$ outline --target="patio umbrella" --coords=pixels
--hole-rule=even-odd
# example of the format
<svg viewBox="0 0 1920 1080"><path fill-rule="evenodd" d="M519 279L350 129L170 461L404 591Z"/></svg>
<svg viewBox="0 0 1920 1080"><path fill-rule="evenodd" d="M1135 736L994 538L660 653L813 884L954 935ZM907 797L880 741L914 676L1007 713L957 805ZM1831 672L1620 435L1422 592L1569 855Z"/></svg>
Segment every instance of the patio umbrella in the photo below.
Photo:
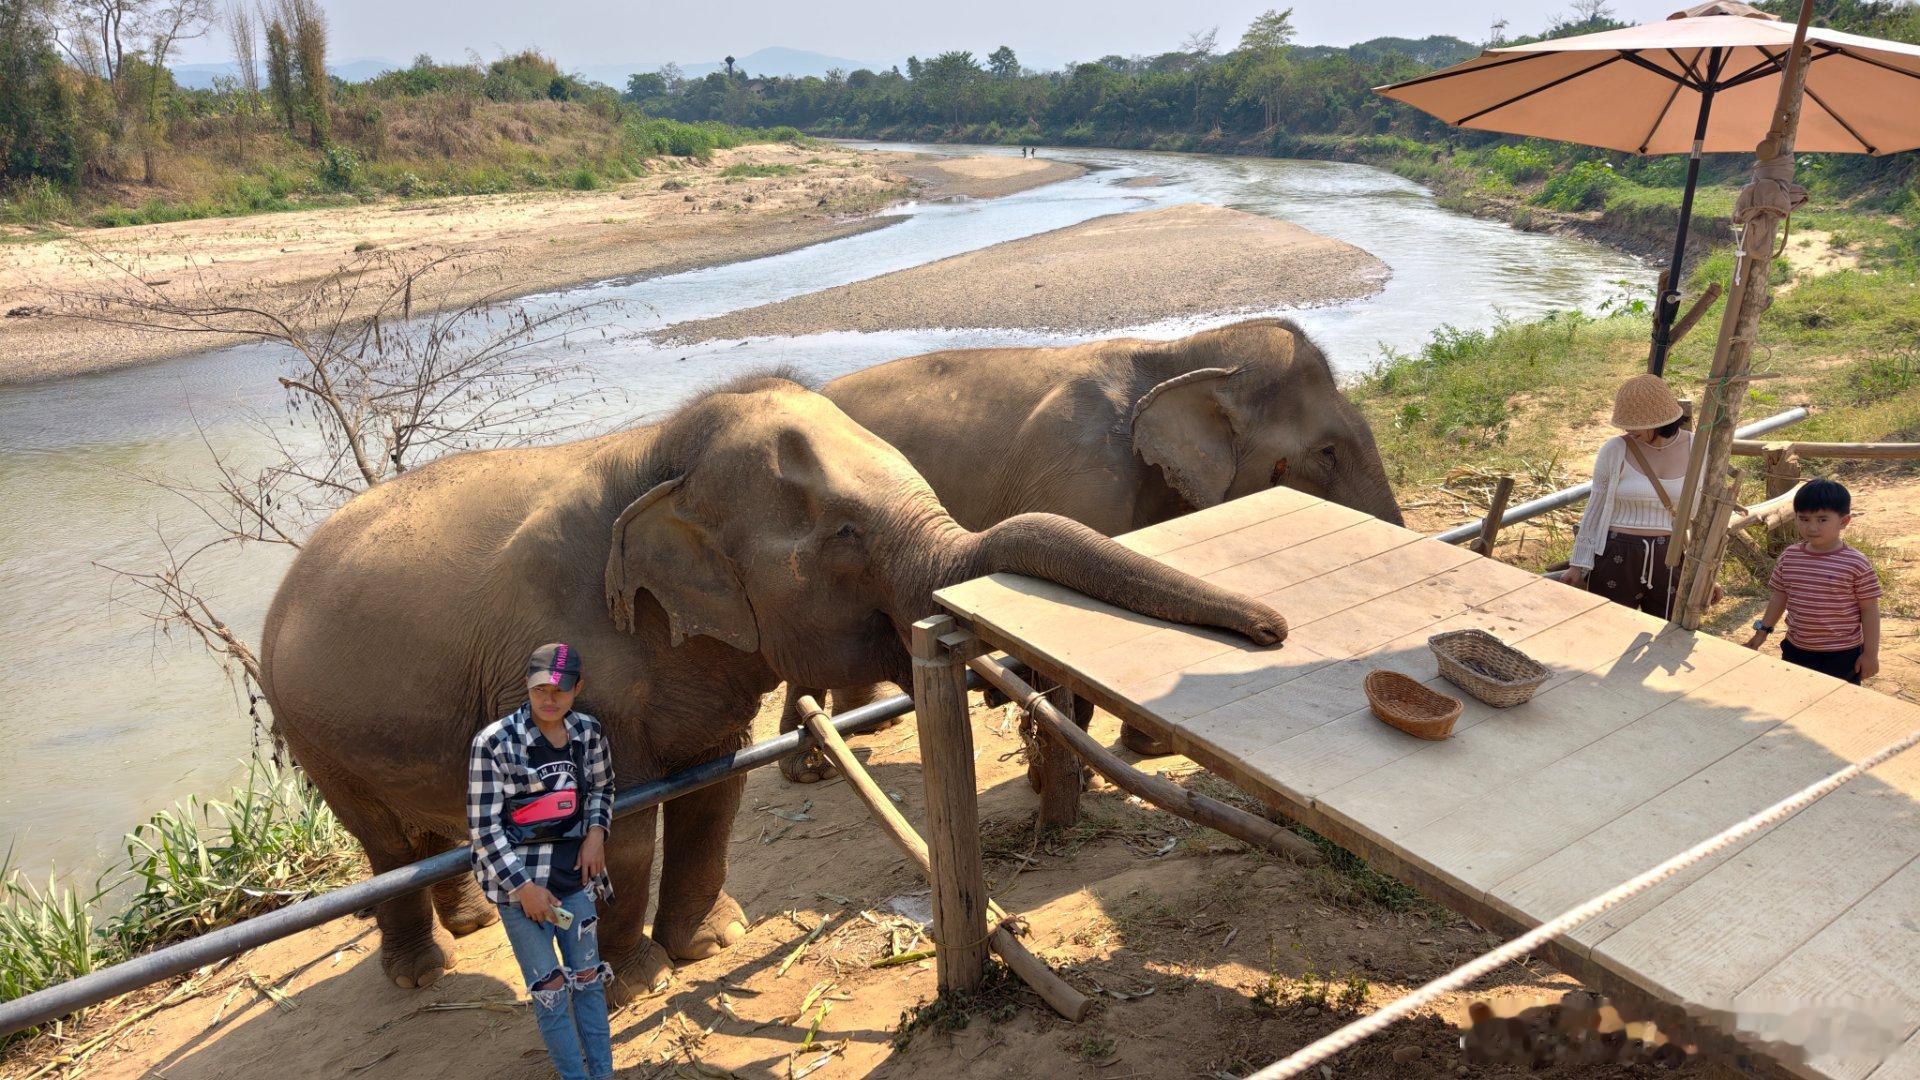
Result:
<svg viewBox="0 0 1920 1080"><path fill-rule="evenodd" d="M1375 91L1415 106L1455 126L1572 142L1644 155L1688 152L1690 156L1674 248L1656 313L1651 371L1662 371L1678 306L1686 238L1702 153L1750 151L1767 133L1796 26L1741 2L1718 0L1678 12L1663 22L1486 51L1474 60ZM1803 152L1886 154L1920 147L1920 46L1809 27L1807 39L1811 52L1796 148Z"/></svg>

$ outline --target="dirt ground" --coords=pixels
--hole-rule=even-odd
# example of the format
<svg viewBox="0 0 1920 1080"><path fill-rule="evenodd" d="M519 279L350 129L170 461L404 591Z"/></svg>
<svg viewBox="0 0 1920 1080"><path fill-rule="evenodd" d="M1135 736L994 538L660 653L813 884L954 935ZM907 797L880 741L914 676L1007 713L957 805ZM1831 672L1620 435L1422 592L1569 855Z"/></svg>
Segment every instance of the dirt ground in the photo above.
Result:
<svg viewBox="0 0 1920 1080"><path fill-rule="evenodd" d="M1263 310L1352 299L1378 291L1388 273L1383 263L1362 250L1283 221L1217 206L1187 205L1105 217L850 284L667 329L663 334L680 341L896 329L983 327L1093 331L1139 325L1168 318Z"/></svg>
<svg viewBox="0 0 1920 1080"><path fill-rule="evenodd" d="M60 308L54 294L122 288L136 277L177 298L201 294L266 304L299 295L370 251L478 253L501 274L477 274L432 298L443 309L495 292L518 296L619 277L650 276L762 257L890 224L894 219L872 213L906 193L908 180L889 170L891 157L832 146L756 145L718 152L705 164L662 163L652 176L605 190L457 197L87 231L61 240L0 244L0 385L118 368L223 344L203 336L151 334L47 316ZM724 176L733 165L782 166L796 171L782 176Z"/></svg>
<svg viewBox="0 0 1920 1080"><path fill-rule="evenodd" d="M845 783L793 786L771 768L754 773L733 836L729 885L753 924L748 937L724 955L680 968L666 993L638 1001L614 1017L615 1060L620 1077L908 1077L937 1080L983 1075L1121 1080L1146 1076L1243 1076L1479 953L1495 939L1471 924L1365 872L1282 863L1105 788L1085 797L1083 823L1047 840L1036 839L1017 726L1004 709L977 707L973 717L991 891L1030 922L1029 946L1099 1004L1081 1025L1066 1024L1016 983L999 983L963 1012L925 1010L937 989L930 959L876 967L880 960L929 947L919 924L930 916L927 885L881 836ZM506 941L495 926L460 941L457 970L425 991L398 990L382 976L372 922L351 918L257 950L227 964L95 1014L70 1036L78 1048L173 992L172 1005L126 1026L71 1075L108 1080L277 1080L551 1076ZM1474 1000L1532 1022L1576 984L1538 962L1515 967L1341 1058L1334 1075L1357 1077L1506 1076L1656 1076L1654 1065L1553 1065L1540 1072L1505 1062L1503 1043L1476 1041L1472 1058L1460 1042ZM916 737L911 722L852 740L877 779L915 823L924 821ZM1143 763L1220 797L1245 799L1182 758ZM8 1080L29 1076L57 1047L44 1037L0 1062ZM1729 1065L1693 1060L1677 1076L1735 1076ZM757 725L762 738L777 724L777 695ZM1101 715L1094 734L1112 743L1117 725ZM832 925L801 949L824 917Z"/></svg>
<svg viewBox="0 0 1920 1080"><path fill-rule="evenodd" d="M999 197L1084 175L1087 170L1081 166L1043 159L1004 155L983 155L961 158L932 155L887 154L891 169L914 180L920 197L931 199Z"/></svg>

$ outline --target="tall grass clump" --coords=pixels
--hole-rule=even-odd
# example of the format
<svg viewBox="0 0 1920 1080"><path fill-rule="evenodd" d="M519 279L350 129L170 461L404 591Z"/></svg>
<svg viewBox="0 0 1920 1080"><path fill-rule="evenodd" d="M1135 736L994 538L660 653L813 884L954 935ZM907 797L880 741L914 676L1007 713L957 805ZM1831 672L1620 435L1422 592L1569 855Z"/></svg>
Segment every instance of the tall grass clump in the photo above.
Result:
<svg viewBox="0 0 1920 1080"><path fill-rule="evenodd" d="M250 765L248 781L227 800L191 798L150 818L125 838L126 860L102 873L90 889L76 888L51 877L44 888L31 883L9 860L0 864L0 1000L11 1000L188 937L269 911L361 877L365 867L357 844L298 770L258 759Z"/></svg>

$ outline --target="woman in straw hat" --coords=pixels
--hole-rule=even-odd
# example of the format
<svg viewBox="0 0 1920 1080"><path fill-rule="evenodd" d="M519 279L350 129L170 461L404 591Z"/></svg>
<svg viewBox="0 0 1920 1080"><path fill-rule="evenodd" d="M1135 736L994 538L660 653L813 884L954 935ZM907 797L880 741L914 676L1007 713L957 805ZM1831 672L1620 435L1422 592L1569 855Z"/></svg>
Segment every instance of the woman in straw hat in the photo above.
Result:
<svg viewBox="0 0 1920 1080"><path fill-rule="evenodd" d="M1604 443L1595 461L1592 490L1579 526L1574 549L1561 580L1604 596L1612 601L1664 618L1669 616L1675 575L1666 560L1674 522L1673 506L1681 493L1693 436L1682 427L1684 410L1662 378L1646 373L1627 380L1616 393L1611 423L1625 432Z"/></svg>

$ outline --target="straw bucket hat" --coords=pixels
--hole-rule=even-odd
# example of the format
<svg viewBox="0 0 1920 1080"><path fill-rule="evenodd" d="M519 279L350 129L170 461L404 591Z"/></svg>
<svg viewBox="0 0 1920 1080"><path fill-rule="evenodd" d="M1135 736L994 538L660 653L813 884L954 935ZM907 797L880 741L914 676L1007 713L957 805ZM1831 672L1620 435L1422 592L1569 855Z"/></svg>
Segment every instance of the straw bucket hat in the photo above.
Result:
<svg viewBox="0 0 1920 1080"><path fill-rule="evenodd" d="M1624 382L1616 392L1612 421L1613 426L1628 430L1643 430L1659 428L1681 418L1683 414L1683 408L1661 376L1648 373L1635 376Z"/></svg>

